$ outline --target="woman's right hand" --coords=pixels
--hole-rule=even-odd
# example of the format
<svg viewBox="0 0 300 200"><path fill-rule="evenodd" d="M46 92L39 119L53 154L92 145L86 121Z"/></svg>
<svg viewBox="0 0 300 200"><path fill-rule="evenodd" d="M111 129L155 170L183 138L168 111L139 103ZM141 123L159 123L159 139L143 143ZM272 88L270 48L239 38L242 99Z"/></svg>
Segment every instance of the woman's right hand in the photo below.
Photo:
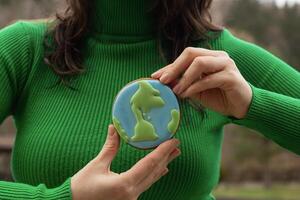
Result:
<svg viewBox="0 0 300 200"><path fill-rule="evenodd" d="M179 141L176 139L166 141L138 162L129 170L120 174L110 171L110 166L112 161L117 153L119 146L119 137L114 127L110 124L108 131L108 135L105 143L100 153L81 170L71 178L71 187L73 200L83 199L88 200L105 200L109 199L116 200L135 200L153 184L168 172L167 164L180 155L180 150L178 149Z"/></svg>

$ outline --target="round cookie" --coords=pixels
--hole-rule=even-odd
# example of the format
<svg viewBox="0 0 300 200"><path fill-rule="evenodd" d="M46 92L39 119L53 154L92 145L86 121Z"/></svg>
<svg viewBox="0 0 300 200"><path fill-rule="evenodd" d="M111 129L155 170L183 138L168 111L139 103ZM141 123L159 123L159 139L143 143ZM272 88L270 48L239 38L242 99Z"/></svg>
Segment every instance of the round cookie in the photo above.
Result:
<svg viewBox="0 0 300 200"><path fill-rule="evenodd" d="M157 80L151 79L139 79L128 84L119 92L115 100L112 111L113 123L120 137L127 143L139 149L148 149L156 147L165 141L172 138L178 129L180 118L180 111L179 104L176 97L173 92L168 86L164 85Z"/></svg>

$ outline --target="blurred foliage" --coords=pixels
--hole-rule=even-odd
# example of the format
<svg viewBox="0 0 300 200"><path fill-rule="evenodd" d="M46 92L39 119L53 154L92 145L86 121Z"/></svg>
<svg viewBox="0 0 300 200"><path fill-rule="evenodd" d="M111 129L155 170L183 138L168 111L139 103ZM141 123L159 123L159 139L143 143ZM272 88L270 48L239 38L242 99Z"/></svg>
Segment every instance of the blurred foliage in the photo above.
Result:
<svg viewBox="0 0 300 200"><path fill-rule="evenodd" d="M281 8L277 7L275 3L262 5L258 0L237 0L233 2L231 7L224 19L225 24L233 29L245 32L252 36L257 43L265 47L285 60L291 65L300 70L300 60L299 56L300 48L300 38L300 9L299 5L289 6L287 5Z"/></svg>
<svg viewBox="0 0 300 200"><path fill-rule="evenodd" d="M62 9L65 1L59 0L4 0L0 0L0 14L1 12L0 21L0 27L2 27L16 20L21 19L30 19L45 18L51 16L56 12L54 11L60 11L61 7Z"/></svg>
<svg viewBox="0 0 300 200"><path fill-rule="evenodd" d="M221 185L214 191L214 195L219 199L238 200L251 200L249 199L256 200L299 200L300 192L299 187L300 189L300 184L292 184L280 185L276 184L266 190L266 189L261 186L263 185L257 184L237 184L231 185L226 184L228 185Z"/></svg>
<svg viewBox="0 0 300 200"><path fill-rule="evenodd" d="M230 125L225 128L225 134L223 148L223 154L221 176L221 181L232 182L244 182L248 181L255 182L259 182L263 181L266 187L270 186L272 182L282 181L300 181L300 157L280 147L257 132L240 126Z"/></svg>
<svg viewBox="0 0 300 200"><path fill-rule="evenodd" d="M296 4L292 6L277 7L275 3L263 4L257 0L228 0L227 2L219 1L219 8L226 4L227 8L223 14L223 22L224 26L232 30L234 34L241 38L257 44L270 51L284 60L293 67L300 69L300 46L298 45L300 42L300 7ZM271 183L275 181L300 181L300 157L283 149L271 141L265 138L258 133L252 130L237 126L230 126L226 128L221 175L221 180L229 182L254 181L263 181L266 187L270 187Z"/></svg>

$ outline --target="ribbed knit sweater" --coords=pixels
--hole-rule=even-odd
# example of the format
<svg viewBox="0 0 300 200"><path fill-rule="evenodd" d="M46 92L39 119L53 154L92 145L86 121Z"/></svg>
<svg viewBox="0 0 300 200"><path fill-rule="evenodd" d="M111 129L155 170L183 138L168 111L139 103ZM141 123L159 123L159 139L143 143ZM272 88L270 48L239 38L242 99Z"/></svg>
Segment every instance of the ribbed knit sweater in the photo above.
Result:
<svg viewBox="0 0 300 200"><path fill-rule="evenodd" d="M71 199L70 178L96 156L103 146L111 119L112 104L115 96L124 85L133 80L143 77L148 77L154 72L167 64L158 52L153 21L145 12L144 0L98 0L93 7L95 13L91 20L91 33L85 39L83 48L85 72L71 82L78 90L70 90L61 84L49 89L58 78L43 61L44 53L43 40L46 28L46 23L18 22L0 30L0 124L8 115L13 115L17 131L12 160L12 171L15 182L0 182L0 199ZM188 103L182 102L182 121L176 136L181 142L182 155L169 165L170 172L156 183L147 191L140 196L141 200L212 200L211 191L218 184L223 136L223 125L234 123L257 130L270 139L296 154L300 154L300 74L287 64L260 47L238 39L225 29L218 37L208 41L212 49L226 51L236 63L243 76L252 85L253 97L247 116L243 119L239 120L219 114L207 109L205 119ZM127 170L150 151L136 150L122 142L119 153L112 164L112 171L119 172Z"/></svg>

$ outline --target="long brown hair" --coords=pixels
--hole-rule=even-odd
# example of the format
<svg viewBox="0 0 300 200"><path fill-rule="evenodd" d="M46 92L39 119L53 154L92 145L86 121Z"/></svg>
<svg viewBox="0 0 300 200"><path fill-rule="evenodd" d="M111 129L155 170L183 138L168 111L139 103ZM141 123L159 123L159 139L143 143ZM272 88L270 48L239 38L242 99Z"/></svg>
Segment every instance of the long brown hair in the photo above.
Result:
<svg viewBox="0 0 300 200"><path fill-rule="evenodd" d="M218 32L222 30L219 27L212 24L209 11L212 0L155 0L149 11L155 18L157 27L156 28L157 40L163 56L171 63L186 47L191 46L197 41L204 41L208 39L207 33L210 31ZM61 82L69 84L67 79L84 72L83 59L81 49L82 41L84 37L88 32L89 14L90 5L89 1L83 0L67 0L67 7L65 11L62 15L57 14L54 26L49 28L45 38L45 61L53 71L59 78Z"/></svg>

